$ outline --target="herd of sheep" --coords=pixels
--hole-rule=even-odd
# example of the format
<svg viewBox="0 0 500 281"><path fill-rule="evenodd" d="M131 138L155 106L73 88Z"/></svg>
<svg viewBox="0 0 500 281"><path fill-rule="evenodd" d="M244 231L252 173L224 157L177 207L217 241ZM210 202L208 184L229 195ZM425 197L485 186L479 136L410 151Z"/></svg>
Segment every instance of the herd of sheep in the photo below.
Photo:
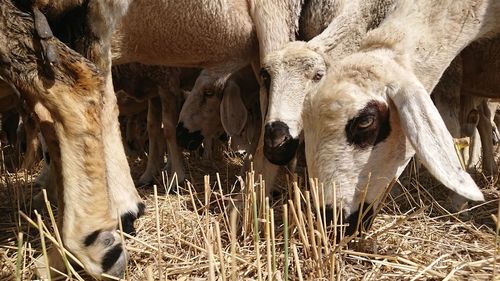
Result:
<svg viewBox="0 0 500 281"><path fill-rule="evenodd" d="M246 151L244 170L253 162L256 171L264 176L267 196L271 192L280 166L293 164L298 154L305 153L308 175L325 185L323 195L327 210L341 201L346 221L352 225L357 222L360 208L376 209L388 185L399 176L414 154L434 177L465 200L484 201L482 192L465 169L477 163L477 144L481 143L482 172L492 175L498 174L493 147L499 139L496 116L500 94L500 2L496 0L203 0L0 0L0 102L3 128L10 142L20 143L26 156L23 166L30 166L40 142L44 152L44 169L36 181L48 189L61 210L59 222L64 244L83 264L87 272L98 278L103 273L119 276L123 273L126 259L120 237L115 231L120 220L126 233L134 233L134 222L145 210L132 179L126 154L149 147L147 166L135 185L149 185L164 167L164 154L168 155L167 172L185 180L183 149L194 150L203 145L208 158L214 141L228 135L233 149ZM454 140L469 136L475 145L467 159L457 153ZM50 265L62 270L65 266L55 249L50 255ZM26 132L16 141L16 131Z"/></svg>

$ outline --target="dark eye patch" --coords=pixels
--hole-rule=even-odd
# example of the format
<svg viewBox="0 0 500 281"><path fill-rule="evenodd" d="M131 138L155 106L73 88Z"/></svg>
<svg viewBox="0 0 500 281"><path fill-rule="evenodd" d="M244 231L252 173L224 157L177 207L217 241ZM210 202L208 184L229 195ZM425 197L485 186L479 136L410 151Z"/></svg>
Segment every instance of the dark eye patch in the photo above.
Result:
<svg viewBox="0 0 500 281"><path fill-rule="evenodd" d="M360 148L365 148L369 146L374 146L383 141L387 138L390 132L389 111L387 105L378 101L372 100L362 109L359 112L357 116L349 120L345 128L346 137L349 144L358 146ZM368 126L364 126L371 121L374 121Z"/></svg>

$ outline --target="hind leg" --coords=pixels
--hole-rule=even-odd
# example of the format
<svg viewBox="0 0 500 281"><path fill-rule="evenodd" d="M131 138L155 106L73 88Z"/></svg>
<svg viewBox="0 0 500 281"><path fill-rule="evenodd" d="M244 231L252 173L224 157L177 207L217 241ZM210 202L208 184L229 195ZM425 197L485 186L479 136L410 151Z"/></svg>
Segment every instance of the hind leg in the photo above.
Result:
<svg viewBox="0 0 500 281"><path fill-rule="evenodd" d="M148 101L148 111L147 124L149 140L149 149L147 165L145 172L141 176L138 182L138 185L149 185L153 182L154 178L161 170L163 166L163 162L165 150L165 142L163 137L163 133L161 127L161 117L162 111L159 97L155 97Z"/></svg>

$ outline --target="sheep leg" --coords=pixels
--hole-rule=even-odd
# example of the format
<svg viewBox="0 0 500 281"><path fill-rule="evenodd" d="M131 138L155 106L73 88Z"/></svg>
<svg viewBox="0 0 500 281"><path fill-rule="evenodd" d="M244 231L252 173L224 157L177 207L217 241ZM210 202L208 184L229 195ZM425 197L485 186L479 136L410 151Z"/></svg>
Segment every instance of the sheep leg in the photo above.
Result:
<svg viewBox="0 0 500 281"><path fill-rule="evenodd" d="M150 185L153 181L154 176L158 174L161 169L163 165L163 161L165 150L165 143L161 127L161 105L159 96L148 100L148 107L147 126L149 141L149 149L146 170L141 176L138 182L138 185Z"/></svg>
<svg viewBox="0 0 500 281"><path fill-rule="evenodd" d="M162 113L163 127L168 149L168 165L170 166L171 174L177 176L177 181L180 183L185 180L185 175L183 159L182 148L177 144L176 131L176 126L178 122L180 111L180 107L179 102L181 95L178 79L176 78L174 73L172 73L172 77L169 78L170 86L167 90L160 86L160 95L162 107Z"/></svg>
<svg viewBox="0 0 500 281"><path fill-rule="evenodd" d="M496 164L494 159L493 140L493 128L491 122L491 113L488 107L486 100L481 103L480 108L480 118L478 124L478 130L481 138L482 154L482 168L483 172L487 175L494 175L497 169Z"/></svg>

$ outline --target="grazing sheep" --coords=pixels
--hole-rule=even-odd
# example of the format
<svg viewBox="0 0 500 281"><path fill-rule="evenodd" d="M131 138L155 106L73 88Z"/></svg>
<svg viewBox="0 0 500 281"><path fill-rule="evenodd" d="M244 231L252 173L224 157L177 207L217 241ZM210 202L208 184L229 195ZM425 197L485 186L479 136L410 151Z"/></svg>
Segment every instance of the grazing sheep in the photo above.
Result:
<svg viewBox="0 0 500 281"><path fill-rule="evenodd" d="M310 175L325 184L325 201L331 206L336 199L342 204L346 218L350 223L349 231L354 233L360 207L368 213L363 219L367 224L385 189L394 177L398 177L415 152L429 171L448 188L471 200L483 200L483 195L469 175L462 169L453 146L453 141L429 95L448 65L468 45L479 38L494 37L500 30L500 20L497 16L500 11L499 1L400 1L393 12L385 19L379 27L369 32L357 52L332 65L330 71L320 84L318 90L309 92L304 103L303 120L307 162ZM337 189L337 198L333 198L333 183Z"/></svg>
<svg viewBox="0 0 500 281"><path fill-rule="evenodd" d="M107 185L102 126L103 95L105 87L104 80L95 66L54 38L48 38L47 43L59 54L57 63L47 66L42 58L43 53L42 46L33 41L34 23L31 15L18 9L10 0L0 0L0 77L18 91L38 120L49 149L52 163L51 168L58 191L59 214L58 223L65 247L80 259L88 272L99 279L102 272L120 277L124 269L125 259L120 237L115 231L118 224L117 215L112 213ZM57 250L53 248L50 263L60 269L63 264L53 264L62 261L58 256Z"/></svg>
<svg viewBox="0 0 500 281"><path fill-rule="evenodd" d="M45 59L45 63L48 67L57 64L57 51L50 55L52 49L49 43L50 38L57 38L95 64L105 78L104 105L102 113L102 122L103 130L105 163L106 167L105 172L107 180L107 187L109 192L112 216L121 218L125 231L130 233L134 232L133 225L134 220L141 214L144 206L131 177L129 167L121 140L118 118L118 109L111 79L111 37L116 26L128 9L131 0L94 1L72 0L28 0L26 2L31 2L35 17L36 29ZM47 18L45 24L43 19L44 14ZM36 11L44 11L43 15Z"/></svg>
<svg viewBox="0 0 500 281"><path fill-rule="evenodd" d="M308 42L298 41L289 43L269 54L263 59L261 72L261 76L269 96L267 113L265 119L265 128L263 145L265 157L274 165L284 165L288 163L295 157L303 129L301 115L304 97L308 91L317 87L323 76L331 65L356 50L367 31L378 26L394 6L395 0L345 1L335 1L315 0L307 4L311 6L305 13L311 17L309 24L304 20L301 24L301 31ZM312 5L316 2L322 2L330 13L322 14L319 9ZM269 177L273 178L277 171L277 166L273 166L268 169ZM268 188L267 192L270 193L271 184L267 184Z"/></svg>
<svg viewBox="0 0 500 281"><path fill-rule="evenodd" d="M231 139L232 148L238 150L243 149L250 155L254 155L258 139L260 135L261 117L258 92L259 87L251 67L247 67L232 75L221 89L215 89L211 83L207 83L207 72L202 72L196 81L192 91L188 93L180 115L178 128L186 128L187 130L179 129L177 137L183 147L192 150L197 149L203 140L218 138L225 131Z"/></svg>
<svg viewBox="0 0 500 281"><path fill-rule="evenodd" d="M118 119L118 111L115 94L112 87L111 72L111 37L116 25L127 11L132 0L94 1L72 0L26 0L25 3L29 4L34 13L35 28L44 56L44 61L47 66L57 64L58 53L49 42L54 36L81 54L95 64L103 74L105 78L106 90L104 94L103 126L104 150L107 182L107 186L109 190L111 207L113 216L120 216L123 222L124 228L127 232L133 232L133 222L141 212L144 207L131 178L130 170L121 141Z"/></svg>

